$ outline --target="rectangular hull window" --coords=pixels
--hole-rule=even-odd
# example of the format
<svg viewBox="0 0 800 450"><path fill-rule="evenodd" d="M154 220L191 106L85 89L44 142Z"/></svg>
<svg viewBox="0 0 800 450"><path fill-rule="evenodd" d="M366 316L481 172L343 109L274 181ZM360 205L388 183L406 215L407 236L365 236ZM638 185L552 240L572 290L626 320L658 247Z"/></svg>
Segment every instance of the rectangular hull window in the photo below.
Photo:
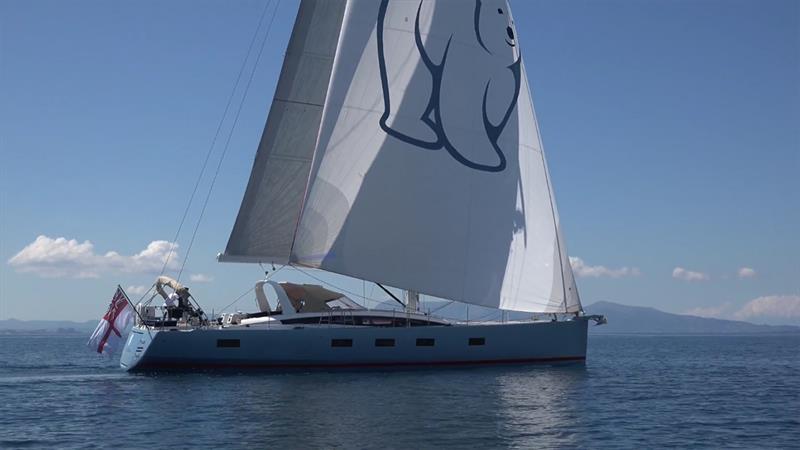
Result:
<svg viewBox="0 0 800 450"><path fill-rule="evenodd" d="M481 346L485 345L485 338L480 337L482 338L469 338L469 346Z"/></svg>
<svg viewBox="0 0 800 450"><path fill-rule="evenodd" d="M417 338L416 341L416 346L421 347L431 347L435 345L435 340L431 338Z"/></svg>
<svg viewBox="0 0 800 450"><path fill-rule="evenodd" d="M331 347L352 347L352 339L332 339L331 342Z"/></svg>
<svg viewBox="0 0 800 450"><path fill-rule="evenodd" d="M218 339L217 342L217 347L220 348L239 348L240 346L240 340L238 339Z"/></svg>
<svg viewBox="0 0 800 450"><path fill-rule="evenodd" d="M375 346L378 347L394 347L395 345L395 340L393 339L376 339L375 342Z"/></svg>

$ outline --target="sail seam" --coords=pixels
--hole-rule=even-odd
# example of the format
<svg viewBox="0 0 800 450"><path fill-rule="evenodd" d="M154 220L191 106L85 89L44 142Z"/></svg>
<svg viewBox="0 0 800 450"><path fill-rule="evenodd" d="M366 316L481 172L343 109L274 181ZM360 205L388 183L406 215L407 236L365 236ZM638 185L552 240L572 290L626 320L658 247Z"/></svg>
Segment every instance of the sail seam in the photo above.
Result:
<svg viewBox="0 0 800 450"><path fill-rule="evenodd" d="M316 57L322 59L333 60L333 58L329 55L321 53L310 51L302 50L304 51L287 51L285 54L285 58L291 55L303 55Z"/></svg>
<svg viewBox="0 0 800 450"><path fill-rule="evenodd" d="M268 156L268 161L271 160L276 159L284 161L306 162L310 162L311 158L296 156L277 154Z"/></svg>
<svg viewBox="0 0 800 450"><path fill-rule="evenodd" d="M319 104L310 102L306 102L294 100L275 98L274 98L273 102L287 103L319 107L324 107L324 104Z"/></svg>
<svg viewBox="0 0 800 450"><path fill-rule="evenodd" d="M314 165L316 164L320 136L325 120L325 104L327 101L334 75L335 62L340 50L340 44L342 37L342 30L349 11L350 6L349 2L345 2L339 21L338 31L336 34L336 47L333 53L332 63L328 75L328 83L325 89L325 93L323 105L317 105L322 107L322 113L317 126L314 148L311 157L311 166L306 181L303 195L299 210L296 218L295 227L293 234L288 256L288 264L292 265L293 261L294 248L297 240L297 235L305 210L306 204L314 174Z"/></svg>

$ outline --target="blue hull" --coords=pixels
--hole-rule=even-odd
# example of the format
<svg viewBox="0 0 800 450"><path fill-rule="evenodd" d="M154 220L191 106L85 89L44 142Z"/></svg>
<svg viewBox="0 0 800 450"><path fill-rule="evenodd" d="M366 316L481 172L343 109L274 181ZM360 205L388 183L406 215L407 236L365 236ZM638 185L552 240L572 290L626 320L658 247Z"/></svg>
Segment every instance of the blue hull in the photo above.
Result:
<svg viewBox="0 0 800 450"><path fill-rule="evenodd" d="M236 368L247 369L327 369L536 363L555 364L584 363L586 355L587 320L580 318L572 321L439 326L401 327L306 326L302 327L279 326L212 328L185 330L156 330L134 327L126 343L121 359L121 366L129 371L212 369Z"/></svg>

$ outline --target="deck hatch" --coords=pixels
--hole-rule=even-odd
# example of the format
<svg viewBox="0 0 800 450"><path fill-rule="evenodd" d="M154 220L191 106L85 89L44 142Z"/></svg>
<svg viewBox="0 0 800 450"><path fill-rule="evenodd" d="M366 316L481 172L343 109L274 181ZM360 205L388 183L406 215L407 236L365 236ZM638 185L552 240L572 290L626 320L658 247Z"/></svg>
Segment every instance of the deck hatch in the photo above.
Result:
<svg viewBox="0 0 800 450"><path fill-rule="evenodd" d="M240 346L240 340L238 339L218 339L217 342L216 346L219 348L239 348Z"/></svg>

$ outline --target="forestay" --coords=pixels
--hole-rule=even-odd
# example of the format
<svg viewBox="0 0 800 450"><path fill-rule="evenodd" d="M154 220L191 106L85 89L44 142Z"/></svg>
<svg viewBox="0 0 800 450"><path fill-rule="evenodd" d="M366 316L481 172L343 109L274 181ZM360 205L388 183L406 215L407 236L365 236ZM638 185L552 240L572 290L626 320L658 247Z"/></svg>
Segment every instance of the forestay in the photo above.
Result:
<svg viewBox="0 0 800 450"><path fill-rule="evenodd" d="M582 309L561 233L526 76L518 48L514 23L506 1L466 0L349 0L345 9L308 184L302 188L305 197L291 246L290 262L464 302L512 310L538 312L574 312ZM242 238L236 227L227 249L255 260L267 261L277 255L253 244L286 236L268 236L264 229L298 216L282 217L286 204L297 201L296 184L290 198L281 196L282 185L272 183L270 190L244 199L243 207L264 211L260 228L250 226L251 237ZM270 171L257 161L248 190L249 195L258 171Z"/></svg>

